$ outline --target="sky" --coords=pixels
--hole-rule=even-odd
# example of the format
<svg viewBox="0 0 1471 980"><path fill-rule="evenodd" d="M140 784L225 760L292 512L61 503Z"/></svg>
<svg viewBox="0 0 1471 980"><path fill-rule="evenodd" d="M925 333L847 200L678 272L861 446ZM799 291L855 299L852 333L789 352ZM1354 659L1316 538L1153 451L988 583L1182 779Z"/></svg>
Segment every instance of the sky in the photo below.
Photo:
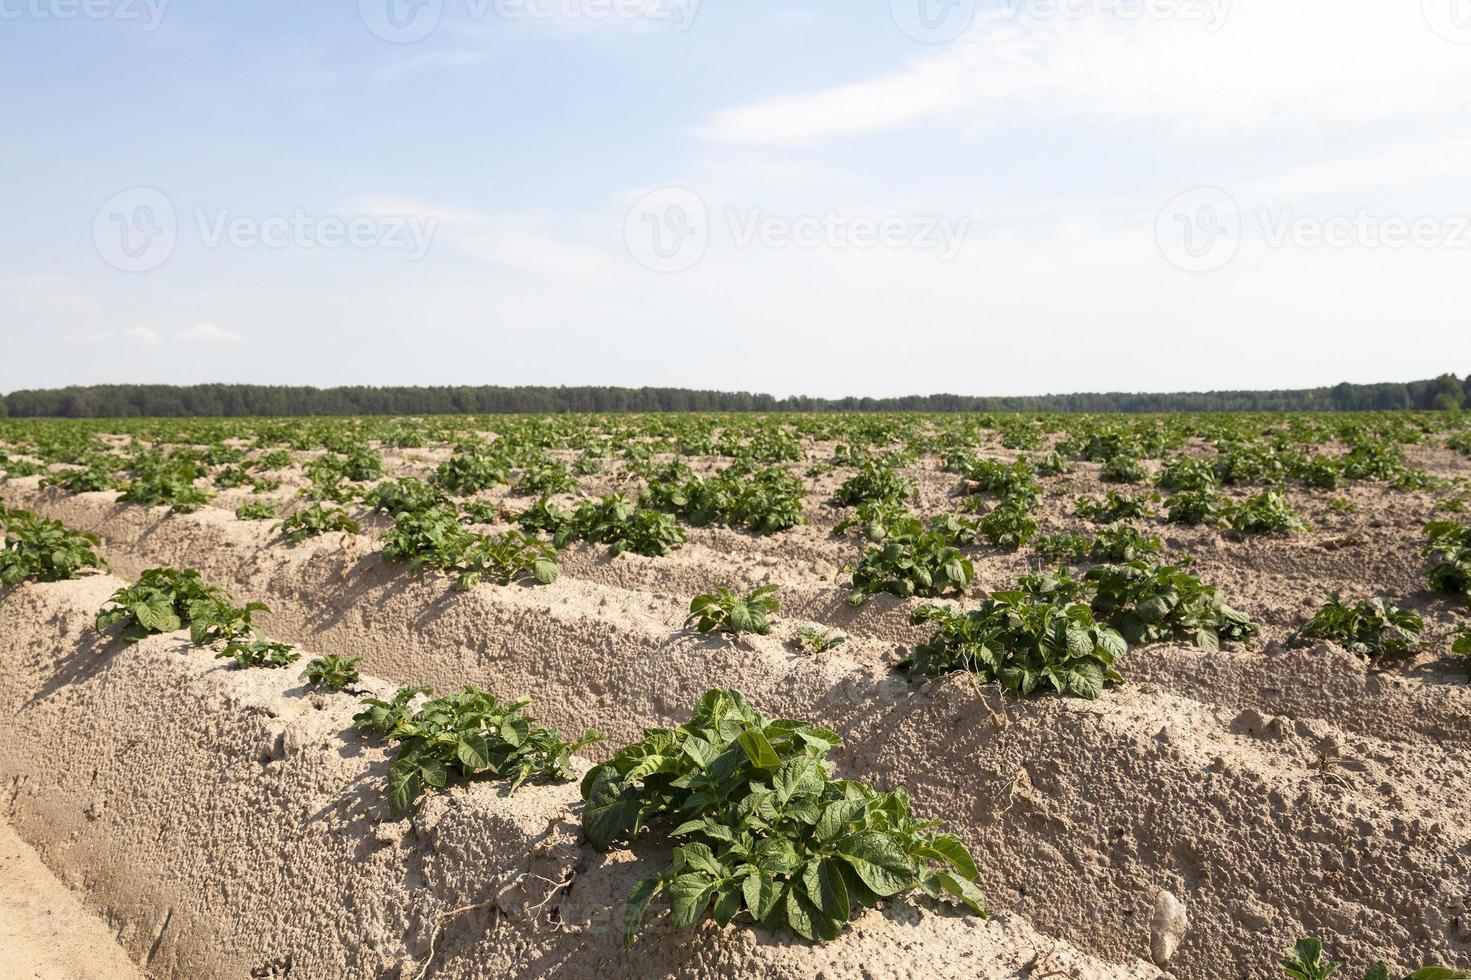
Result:
<svg viewBox="0 0 1471 980"><path fill-rule="evenodd" d="M1471 373L1471 0L447 0L0 0L0 390L94 383L657 385L824 396L1290 388Z"/></svg>

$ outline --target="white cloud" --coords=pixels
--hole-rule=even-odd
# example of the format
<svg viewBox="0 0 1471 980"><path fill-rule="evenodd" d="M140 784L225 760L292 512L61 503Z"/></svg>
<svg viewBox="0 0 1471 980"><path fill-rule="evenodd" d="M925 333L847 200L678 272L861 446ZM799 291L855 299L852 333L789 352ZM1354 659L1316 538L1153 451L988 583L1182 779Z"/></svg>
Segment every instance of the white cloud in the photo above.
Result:
<svg viewBox="0 0 1471 980"><path fill-rule="evenodd" d="M157 346L162 340L158 332L149 327L137 326L126 329L125 335L130 339L149 346Z"/></svg>
<svg viewBox="0 0 1471 980"><path fill-rule="evenodd" d="M1162 123L1179 137L1238 140L1244 132L1297 132L1304 128L1392 120L1402 116L1460 118L1471 101L1471 61L1464 46L1449 43L1431 30L1416 3L1388 4L1375 0L1236 0L1219 31L1193 20L1011 15L1004 10L985 13L962 39L889 73L807 93L781 97L715 113L701 131L714 140L747 145L798 145L890 131L920 122L968 129L1056 121L1111 125Z"/></svg>
<svg viewBox="0 0 1471 980"><path fill-rule="evenodd" d="M212 324L206 323L201 323L187 330L178 331L175 336L181 341L214 344L231 344L240 342L243 338L240 334L224 330Z"/></svg>

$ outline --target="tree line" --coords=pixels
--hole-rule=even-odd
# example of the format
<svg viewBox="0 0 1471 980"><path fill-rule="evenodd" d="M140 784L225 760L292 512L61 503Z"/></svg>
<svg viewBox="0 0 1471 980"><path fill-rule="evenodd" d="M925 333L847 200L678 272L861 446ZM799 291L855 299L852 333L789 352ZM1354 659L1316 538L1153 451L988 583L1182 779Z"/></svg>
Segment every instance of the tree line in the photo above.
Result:
<svg viewBox="0 0 1471 980"><path fill-rule="evenodd" d="M773 412L1206 412L1428 410L1471 408L1471 378L1446 374L1434 379L1404 383L1348 384L1299 390L1185 392L1164 394L1104 393L1003 397L944 394L887 398L778 398L763 394L664 388L493 386L396 387L353 386L330 388L226 384L184 385L104 385L16 391L0 397L0 416L92 418L586 413Z"/></svg>

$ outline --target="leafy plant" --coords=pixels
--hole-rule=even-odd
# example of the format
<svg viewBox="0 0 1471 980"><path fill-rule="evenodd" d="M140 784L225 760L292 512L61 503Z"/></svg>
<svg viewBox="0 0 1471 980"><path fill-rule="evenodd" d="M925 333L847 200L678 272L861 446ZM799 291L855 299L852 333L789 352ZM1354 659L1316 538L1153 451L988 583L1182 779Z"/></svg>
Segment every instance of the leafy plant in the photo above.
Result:
<svg viewBox="0 0 1471 980"><path fill-rule="evenodd" d="M830 630L822 630L809 626L802 626L795 629L794 642L800 651L813 655L817 655L828 652L847 643L847 637L840 633Z"/></svg>
<svg viewBox="0 0 1471 980"><path fill-rule="evenodd" d="M277 526L290 543L298 544L316 536L329 532L359 533L361 529L357 522L342 508L327 508L318 502L287 515Z"/></svg>
<svg viewBox="0 0 1471 980"><path fill-rule="evenodd" d="M196 485L195 481L199 475L194 466L186 463L147 464L124 488L118 500L150 506L168 505L172 513L190 513L198 510L214 498L214 494Z"/></svg>
<svg viewBox="0 0 1471 980"><path fill-rule="evenodd" d="M913 624L933 623L938 631L899 664L913 676L934 677L957 671L972 671L985 683L996 681L1024 695L1036 694L1045 685L1055 692L1091 699L1100 698L1105 684L1123 682L1112 663L1127 650L1124 640L1113 628L1097 623L1086 604L1015 590L993 593L977 611L961 612L927 604L911 614Z"/></svg>
<svg viewBox="0 0 1471 980"><path fill-rule="evenodd" d="M722 586L714 593L698 595L690 603L686 626L693 625L698 632L706 634L719 629L735 634L750 632L764 636L771 632L770 617L780 609L780 602L775 596L779 586L770 584L759 587L743 597Z"/></svg>
<svg viewBox="0 0 1471 980"><path fill-rule="evenodd" d="M851 577L850 605L860 606L874 594L888 593L901 597L936 597L962 592L968 587L974 575L974 565L943 533L924 528L918 520L910 519L898 528L893 528L880 544L868 547L859 563L849 569Z"/></svg>
<svg viewBox="0 0 1471 980"><path fill-rule="evenodd" d="M230 659L234 669L264 668L277 669L286 667L299 660L301 655L290 644L274 641L256 633L246 636L239 636L229 641L221 652L216 654L216 659Z"/></svg>
<svg viewBox="0 0 1471 980"><path fill-rule="evenodd" d="M150 635L176 631L191 622L193 608L199 603L227 599L221 588L205 584L197 571L169 568L157 568L143 571L135 584L117 590L98 614L95 621L95 630L102 632L123 623L122 638L130 645Z"/></svg>
<svg viewBox="0 0 1471 980"><path fill-rule="evenodd" d="M1322 942L1311 938L1302 938L1278 962L1279 967L1293 980L1329 980L1344 965L1339 962L1323 959ZM1471 973L1435 966L1421 968L1406 976L1403 980L1471 980ZM1364 980L1394 980L1387 965L1381 961L1374 964L1364 975Z"/></svg>
<svg viewBox="0 0 1471 980"><path fill-rule="evenodd" d="M595 503L586 501L576 512L574 525L579 536L591 542L607 544L614 555L630 552L651 557L662 557L681 547L686 541L685 535L676 524L672 515L639 508L624 496L615 494Z"/></svg>
<svg viewBox="0 0 1471 980"><path fill-rule="evenodd" d="M253 622L253 616L257 613L270 613L269 607L259 602L249 602L237 608L229 598L221 594L212 594L190 604L187 619L190 625L191 641L195 647L209 646L219 642L231 643L259 636Z"/></svg>
<svg viewBox="0 0 1471 980"><path fill-rule="evenodd" d="M1149 515L1151 503L1158 499L1155 494L1145 494L1135 497L1124 495L1115 490L1109 490L1103 502L1087 497L1077 497L1076 506L1079 516L1096 524L1109 524L1124 520L1140 519Z"/></svg>
<svg viewBox="0 0 1471 980"><path fill-rule="evenodd" d="M488 580L504 586L529 579L539 584L549 584L560 576L555 547L516 531L496 535L478 534L463 527L453 506L443 505L420 512L403 511L397 515L394 527L384 534L383 555L388 563L408 561L415 571L427 566L457 575L456 589L466 591Z"/></svg>
<svg viewBox="0 0 1471 980"><path fill-rule="evenodd" d="M1169 497L1166 503L1168 523L1178 524L1215 526L1225 523L1230 501L1214 489L1183 490Z"/></svg>
<svg viewBox="0 0 1471 980"><path fill-rule="evenodd" d="M278 516L278 509L267 501L251 500L238 505L234 513L237 519L254 521L269 520Z"/></svg>
<svg viewBox="0 0 1471 980"><path fill-rule="evenodd" d="M866 460L859 466L859 472L839 487L834 498L837 503L845 505L855 505L865 501L902 501L914 496L915 486L896 470L873 460Z"/></svg>
<svg viewBox="0 0 1471 980"><path fill-rule="evenodd" d="M1100 473L1101 481L1107 483L1135 483L1143 481L1147 475L1146 469L1138 459L1128 455L1120 454L1111 457L1105 461Z"/></svg>
<svg viewBox="0 0 1471 980"><path fill-rule="evenodd" d="M1038 537L1032 543L1033 551L1046 562L1071 561L1082 561L1088 558L1093 545L1092 541L1085 536L1074 532L1062 532Z"/></svg>
<svg viewBox="0 0 1471 980"><path fill-rule="evenodd" d="M1247 616L1231 608L1219 596L1216 589L1204 584L1183 566L1162 564L1141 558L1128 563L1096 566L1087 572L1085 579L1094 592L1091 606L1094 614L1117 629L1130 644L1143 644L1184 638L1207 650L1217 650L1224 641L1249 641L1260 627Z"/></svg>
<svg viewBox="0 0 1471 980"><path fill-rule="evenodd" d="M363 702L367 709L354 718L358 727L384 732L387 738L400 744L388 774L389 803L395 815L408 812L426 788L444 788L452 777L468 779L484 774L512 780L512 791L531 778L572 779L571 757L576 751L601 739L596 733L587 732L577 742L568 742L561 733L541 726L522 710L530 704L528 697L504 704L487 692L468 686L461 691L429 701L410 716L407 705L424 689L402 689L391 704L370 699Z"/></svg>
<svg viewBox="0 0 1471 980"><path fill-rule="evenodd" d="M432 694L432 689L427 687L400 688L391 701L365 697L360 703L361 710L353 716L354 727L358 730L371 732L385 739L402 723L406 723L412 719L415 712L412 703L416 698Z"/></svg>
<svg viewBox="0 0 1471 980"><path fill-rule="evenodd" d="M1452 652L1465 657L1468 676L1471 679L1471 624L1460 624L1454 628L1452 635Z"/></svg>
<svg viewBox="0 0 1471 980"><path fill-rule="evenodd" d="M1343 601L1339 593L1333 593L1326 604L1309 620L1289 637L1288 644L1295 647L1307 646L1318 640L1332 641L1349 651L1372 659L1382 656L1400 657L1410 655L1419 646L1424 625L1422 618L1415 613L1398 608L1381 596L1351 605Z"/></svg>
<svg viewBox="0 0 1471 980"><path fill-rule="evenodd" d="M455 567L460 573L455 588L460 591L467 591L487 580L503 587L518 581L530 580L540 585L550 584L560 576L556 549L551 545L513 530L495 535L476 535Z"/></svg>
<svg viewBox="0 0 1471 980"><path fill-rule="evenodd" d="M1454 521L1434 521L1426 525L1425 534L1429 540L1421 554L1430 561L1428 576L1431 586L1441 592L1471 600L1471 525L1464 525Z"/></svg>
<svg viewBox="0 0 1471 980"><path fill-rule="evenodd" d="M1166 461L1155 479L1156 485L1162 488L1177 491L1204 491L1214 489L1217 483L1216 475L1209 461L1191 457L1177 457Z"/></svg>
<svg viewBox="0 0 1471 980"><path fill-rule="evenodd" d="M100 540L92 534L67 529L61 522L40 517L24 510L9 510L0 515L4 531L0 541L0 586L14 586L24 582L53 582L74 579L85 569L104 569L108 566L95 552Z"/></svg>
<svg viewBox="0 0 1471 980"><path fill-rule="evenodd" d="M506 460L483 450L473 449L467 452L457 453L439 466L434 475L434 482L452 493L465 494L479 492L508 482L511 466Z"/></svg>
<svg viewBox="0 0 1471 980"><path fill-rule="evenodd" d="M978 530L992 545L1008 550L1014 551L1020 548L1036 534L1039 526L1023 500L1007 498L1000 503L979 521Z"/></svg>
<svg viewBox="0 0 1471 980"><path fill-rule="evenodd" d="M321 686L334 691L340 691L349 684L356 683L360 678L358 664L362 661L362 657L342 657L338 655L327 655L311 660L300 677L315 686Z"/></svg>
<svg viewBox="0 0 1471 980"><path fill-rule="evenodd" d="M1101 529L1088 547L1088 557L1095 562L1127 562L1159 553L1163 550L1163 544L1159 538L1147 535L1133 525L1120 522Z"/></svg>
<svg viewBox="0 0 1471 980"><path fill-rule="evenodd" d="M95 492L116 489L117 479L113 472L105 468L94 465L83 469L74 469L49 475L40 482L41 487L58 487L71 493Z"/></svg>
<svg viewBox="0 0 1471 980"><path fill-rule="evenodd" d="M868 907L918 888L933 898L952 897L978 915L984 910L974 860L955 836L933 832L937 822L915 820L903 789L881 794L861 782L835 779L824 756L842 740L829 730L792 720L768 720L752 709L737 691L708 691L685 724L673 730L649 729L641 741L621 748L608 763L594 768L582 779L583 827L589 843L601 851L635 835L647 825L679 822L668 833L683 840L666 870L639 883L629 897L623 943L631 945L654 897L668 890L674 926L686 929L708 916L723 927L742 914L773 930L784 926L810 941L829 941L841 934L856 905Z"/></svg>
<svg viewBox="0 0 1471 980"><path fill-rule="evenodd" d="M395 517L403 513L421 513L449 504L449 499L440 488L426 481L415 478L403 478L379 483L365 494L364 502L375 510Z"/></svg>
<svg viewBox="0 0 1471 980"><path fill-rule="evenodd" d="M559 460L542 460L526 468L513 487L516 494L526 496L577 492L578 482L566 463Z"/></svg>
<svg viewBox="0 0 1471 980"><path fill-rule="evenodd" d="M1307 525L1290 505L1284 495L1275 491L1268 491L1227 507L1224 514L1226 522L1235 530L1250 533L1287 533L1306 529Z"/></svg>

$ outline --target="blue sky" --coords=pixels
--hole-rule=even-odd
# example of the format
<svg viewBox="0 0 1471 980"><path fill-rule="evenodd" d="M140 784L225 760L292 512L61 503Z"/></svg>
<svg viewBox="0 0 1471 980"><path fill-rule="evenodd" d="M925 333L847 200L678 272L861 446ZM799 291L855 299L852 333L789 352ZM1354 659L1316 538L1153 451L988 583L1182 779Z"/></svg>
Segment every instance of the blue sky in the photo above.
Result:
<svg viewBox="0 0 1471 980"><path fill-rule="evenodd" d="M0 389L100 382L655 384L827 395L1281 387L1471 372L1466 302L1471 270L1471 0L999 0L418 0L222 3L145 0L0 0L0 197L7 220L0 234Z"/></svg>

